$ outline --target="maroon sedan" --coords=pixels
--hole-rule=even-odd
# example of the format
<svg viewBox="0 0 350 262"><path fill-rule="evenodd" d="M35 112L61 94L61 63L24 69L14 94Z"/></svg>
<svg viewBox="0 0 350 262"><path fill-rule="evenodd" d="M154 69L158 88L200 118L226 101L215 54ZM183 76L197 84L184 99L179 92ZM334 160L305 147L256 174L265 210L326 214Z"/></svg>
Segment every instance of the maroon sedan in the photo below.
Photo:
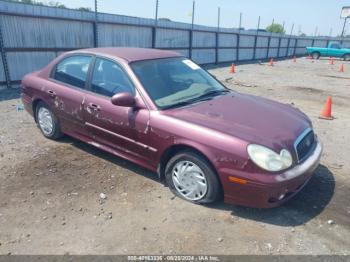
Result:
<svg viewBox="0 0 350 262"><path fill-rule="evenodd" d="M61 55L42 70L25 76L22 82L23 91L22 99L27 111L32 114L42 133L47 138L56 139L66 134L120 157L125 158L157 173L177 196L195 203L211 203L224 196L225 202L254 207L273 207L279 205L292 197L308 182L319 162L323 147L313 131L311 122L306 115L293 107L258 97L239 93L228 89L208 73L190 60L174 52L148 49L128 48L98 48L73 51Z"/></svg>

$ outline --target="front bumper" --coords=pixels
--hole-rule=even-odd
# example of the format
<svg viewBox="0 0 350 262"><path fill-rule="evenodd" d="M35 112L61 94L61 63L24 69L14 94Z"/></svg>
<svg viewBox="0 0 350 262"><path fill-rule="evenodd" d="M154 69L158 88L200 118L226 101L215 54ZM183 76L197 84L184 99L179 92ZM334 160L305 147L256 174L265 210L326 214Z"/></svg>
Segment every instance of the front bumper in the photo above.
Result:
<svg viewBox="0 0 350 262"><path fill-rule="evenodd" d="M224 201L228 203L258 208L269 208L278 206L287 201L295 195L305 186L312 176L315 170L319 164L323 149L321 142L317 140L317 144L312 154L308 158L298 165L280 174L273 174L269 175L263 174L256 174L256 176L269 176L269 178L266 182L248 181L248 184L241 185L225 181L224 186ZM236 172L229 174L223 174L226 178L231 175L236 176ZM244 178L244 172L239 172L238 176Z"/></svg>

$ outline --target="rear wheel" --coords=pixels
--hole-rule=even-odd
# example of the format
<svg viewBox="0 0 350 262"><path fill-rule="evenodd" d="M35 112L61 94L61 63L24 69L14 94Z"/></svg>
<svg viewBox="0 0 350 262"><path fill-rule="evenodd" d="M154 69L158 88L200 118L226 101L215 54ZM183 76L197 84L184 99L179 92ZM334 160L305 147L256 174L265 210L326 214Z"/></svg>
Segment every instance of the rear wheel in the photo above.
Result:
<svg viewBox="0 0 350 262"><path fill-rule="evenodd" d="M313 59L319 59L320 57L320 53L316 52L313 52L311 55Z"/></svg>
<svg viewBox="0 0 350 262"><path fill-rule="evenodd" d="M61 137L63 135L60 129L60 126L58 121L55 115L54 114L46 104L40 101L36 107L36 118L38 126L44 136L50 139L57 139Z"/></svg>
<svg viewBox="0 0 350 262"><path fill-rule="evenodd" d="M346 54L345 56L344 54L344 60L346 61L350 61L350 54Z"/></svg>
<svg viewBox="0 0 350 262"><path fill-rule="evenodd" d="M194 152L188 151L184 151L171 158L167 164L165 171L166 183L174 194L188 201L199 204L206 203L213 203L221 197L221 189L219 180L216 174L206 159L205 159L200 155Z"/></svg>

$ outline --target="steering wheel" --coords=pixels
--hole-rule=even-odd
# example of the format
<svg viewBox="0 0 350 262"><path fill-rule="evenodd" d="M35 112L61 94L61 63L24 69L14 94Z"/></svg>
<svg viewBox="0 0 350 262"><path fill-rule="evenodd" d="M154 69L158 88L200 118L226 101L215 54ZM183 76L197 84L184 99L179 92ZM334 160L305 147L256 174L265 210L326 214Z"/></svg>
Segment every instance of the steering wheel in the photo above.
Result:
<svg viewBox="0 0 350 262"><path fill-rule="evenodd" d="M194 82L194 80L189 78L190 79L186 79L184 82L186 85L191 86Z"/></svg>
<svg viewBox="0 0 350 262"><path fill-rule="evenodd" d="M114 86L115 86L111 92L113 93L117 93L119 90L123 90L123 86L122 86L118 84L114 84Z"/></svg>

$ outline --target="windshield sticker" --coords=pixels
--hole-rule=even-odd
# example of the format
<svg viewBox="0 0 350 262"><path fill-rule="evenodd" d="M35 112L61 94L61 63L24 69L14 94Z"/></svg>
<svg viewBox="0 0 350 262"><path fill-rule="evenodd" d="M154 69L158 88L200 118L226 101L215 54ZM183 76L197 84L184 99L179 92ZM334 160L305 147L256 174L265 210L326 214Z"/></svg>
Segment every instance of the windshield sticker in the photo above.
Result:
<svg viewBox="0 0 350 262"><path fill-rule="evenodd" d="M190 60L186 59L186 60L181 61L192 69L195 70L201 69L200 68L200 67Z"/></svg>

